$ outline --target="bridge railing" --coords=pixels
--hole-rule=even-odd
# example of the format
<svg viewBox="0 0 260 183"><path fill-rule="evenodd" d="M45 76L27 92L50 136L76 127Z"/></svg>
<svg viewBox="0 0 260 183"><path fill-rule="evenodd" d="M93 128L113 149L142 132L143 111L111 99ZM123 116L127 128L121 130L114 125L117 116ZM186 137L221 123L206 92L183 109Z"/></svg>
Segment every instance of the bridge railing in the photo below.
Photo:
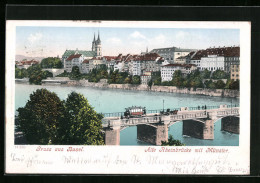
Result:
<svg viewBox="0 0 260 183"><path fill-rule="evenodd" d="M146 117L140 118L136 118L122 119L122 124L125 125L134 125L138 124L153 123L159 123L157 122L161 121L161 116L155 116L151 117Z"/></svg>
<svg viewBox="0 0 260 183"><path fill-rule="evenodd" d="M202 112L190 114L179 114L170 116L170 119L173 120L182 120L186 119L201 118L206 118L207 116L207 112L204 111Z"/></svg>
<svg viewBox="0 0 260 183"><path fill-rule="evenodd" d="M239 107L239 104L234 104L230 105L227 105L227 108L238 107Z"/></svg>
<svg viewBox="0 0 260 183"><path fill-rule="evenodd" d="M189 111L199 110L216 109L220 108L219 104L218 106L212 106L202 105L200 106L192 107L188 107ZM162 111L166 112L167 109L169 109L171 110L169 111L173 111L176 110L180 111L181 108L167 108L166 109L162 109L148 110L145 112L148 114L156 113L160 113ZM111 113L100 113L105 117L119 117L124 116L124 112L115 112ZM239 107L239 104L234 104L230 105L227 105L227 108L238 107Z"/></svg>
<svg viewBox="0 0 260 183"><path fill-rule="evenodd" d="M100 113L105 117L119 117L124 116L124 112L116 112L112 113Z"/></svg>
<svg viewBox="0 0 260 183"><path fill-rule="evenodd" d="M178 110L178 111L182 108L166 108L167 109L162 109L152 110L147 110L147 114L156 113L160 113L162 111L166 112L167 110L168 109L170 109L170 111Z"/></svg>
<svg viewBox="0 0 260 183"><path fill-rule="evenodd" d="M225 111L218 111L217 114L218 116L225 115L230 115L235 114L233 115L239 114L239 110L237 109L231 109L233 110Z"/></svg>

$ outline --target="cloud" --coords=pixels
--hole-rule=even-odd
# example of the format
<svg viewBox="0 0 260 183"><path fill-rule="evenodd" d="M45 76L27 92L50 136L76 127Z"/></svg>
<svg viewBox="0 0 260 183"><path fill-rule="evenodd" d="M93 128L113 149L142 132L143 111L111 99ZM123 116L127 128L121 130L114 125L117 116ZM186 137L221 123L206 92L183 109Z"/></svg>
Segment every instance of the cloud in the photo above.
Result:
<svg viewBox="0 0 260 183"><path fill-rule="evenodd" d="M175 33L175 37L178 39L183 39L188 37L189 36L190 36L189 32L181 31L179 31L176 35Z"/></svg>
<svg viewBox="0 0 260 183"><path fill-rule="evenodd" d="M155 37L153 41L157 43L158 44L159 43L160 44L165 42L166 41L166 37L162 34L159 34L159 35Z"/></svg>
<svg viewBox="0 0 260 183"><path fill-rule="evenodd" d="M131 35L130 33L130 37L138 39L146 39L146 37L144 35L137 31L133 32Z"/></svg>
<svg viewBox="0 0 260 183"><path fill-rule="evenodd" d="M122 43L122 42L119 38L113 37L111 38L109 38L106 40L108 43L118 45Z"/></svg>
<svg viewBox="0 0 260 183"><path fill-rule="evenodd" d="M30 36L28 38L29 43L32 44L42 39L43 35L40 33L36 33L34 34L30 34Z"/></svg>

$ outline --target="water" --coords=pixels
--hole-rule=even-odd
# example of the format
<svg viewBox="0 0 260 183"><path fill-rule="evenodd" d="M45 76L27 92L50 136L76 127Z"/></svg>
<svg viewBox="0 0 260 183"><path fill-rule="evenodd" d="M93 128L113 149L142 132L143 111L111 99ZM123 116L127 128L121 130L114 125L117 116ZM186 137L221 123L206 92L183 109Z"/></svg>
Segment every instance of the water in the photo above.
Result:
<svg viewBox="0 0 260 183"><path fill-rule="evenodd" d="M168 93L160 93L144 91L135 91L112 89L102 89L86 87L52 86L44 86L20 84L16 84L15 91L15 109L17 109L24 106L29 99L30 94L37 89L44 88L56 93L62 100L65 100L70 92L74 91L83 94L88 100L90 104L94 107L97 112L101 113L124 112L124 109L133 105L146 107L147 110L155 110L163 108L163 99L164 101L164 108L194 107L201 105L216 106L223 104L239 104L239 99L235 99L218 97L214 97L195 95L184 94ZM185 144L191 146L201 146L205 145L210 146L212 145L217 146L235 146L239 145L239 135L227 133L220 130L221 126L221 119L215 123L214 134L214 140L204 140L187 137L182 137L182 122L179 122L173 125L169 128L169 134L172 134L174 138L180 140ZM145 143L137 141L137 127L129 127L121 131L120 136L120 145L149 145Z"/></svg>

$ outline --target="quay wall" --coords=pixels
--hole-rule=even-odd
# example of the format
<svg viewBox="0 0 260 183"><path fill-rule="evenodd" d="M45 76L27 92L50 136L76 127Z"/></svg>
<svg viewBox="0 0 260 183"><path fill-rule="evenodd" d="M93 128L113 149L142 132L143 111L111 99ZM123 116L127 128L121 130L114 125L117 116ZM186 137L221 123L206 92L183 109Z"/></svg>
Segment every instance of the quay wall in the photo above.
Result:
<svg viewBox="0 0 260 183"><path fill-rule="evenodd" d="M88 82L88 80L78 80L80 81L72 80L67 80L65 83L63 78L60 82L61 85L72 86L78 86L91 87L100 88L119 89L124 90L145 91L159 92L176 93L188 94L201 95L219 97L230 97L239 98L241 93L237 90L223 89L215 89L195 88L180 88L173 86L158 86L154 85L150 88L149 86L145 85L122 84L109 84L105 82L93 83L95 82ZM46 81L45 80L44 85L53 84L50 82ZM59 82L57 78L56 79L57 84ZM17 83L20 81L16 81Z"/></svg>
<svg viewBox="0 0 260 183"><path fill-rule="evenodd" d="M154 85L150 88L149 86L145 85L122 84L110 84L103 82L95 83L89 82L86 80L81 80L74 82L76 81L69 83L72 85L77 85L89 87L103 88L116 89L128 90L143 91L161 92L174 93L192 94L197 95L215 96L218 97L232 97L239 98L241 93L237 90L223 89L214 89L194 88L180 88L173 86L156 86Z"/></svg>

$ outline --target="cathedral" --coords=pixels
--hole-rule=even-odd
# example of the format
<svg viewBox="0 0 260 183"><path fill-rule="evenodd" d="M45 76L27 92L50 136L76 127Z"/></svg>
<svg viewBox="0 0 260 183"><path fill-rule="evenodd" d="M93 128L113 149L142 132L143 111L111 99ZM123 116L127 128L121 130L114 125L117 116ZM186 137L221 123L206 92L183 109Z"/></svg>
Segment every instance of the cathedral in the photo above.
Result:
<svg viewBox="0 0 260 183"><path fill-rule="evenodd" d="M95 35L94 33L94 38L92 42L92 51L94 51L95 52L97 57L102 57L102 49L100 37L98 32L98 37L96 41L95 39Z"/></svg>
<svg viewBox="0 0 260 183"><path fill-rule="evenodd" d="M77 50L79 49L73 50L66 50L62 56L62 62L64 67L66 64L65 62L70 56L80 54L86 59L92 59L94 57L102 57L102 48L99 32L98 33L98 37L96 41L95 35L94 33L94 38L92 42L92 47L91 51L83 50Z"/></svg>

